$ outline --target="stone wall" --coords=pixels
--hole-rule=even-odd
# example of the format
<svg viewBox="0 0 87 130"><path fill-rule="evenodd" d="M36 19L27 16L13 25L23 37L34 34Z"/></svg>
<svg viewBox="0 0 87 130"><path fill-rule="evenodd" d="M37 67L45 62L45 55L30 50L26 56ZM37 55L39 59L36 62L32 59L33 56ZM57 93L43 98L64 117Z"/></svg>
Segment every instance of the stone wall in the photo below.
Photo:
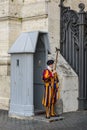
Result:
<svg viewBox="0 0 87 130"><path fill-rule="evenodd" d="M61 48L60 47L60 43L59 45L60 39L60 16L59 18L60 14L60 8L58 7L59 3L60 2L58 2L54 0L55 1L51 1L51 3L49 0L48 5L48 29L50 40L50 44L52 49L51 50L53 54L55 51L55 47Z"/></svg>
<svg viewBox="0 0 87 130"><path fill-rule="evenodd" d="M20 34L21 30L21 24L20 24L21 22L19 18L18 19L19 14L18 16L13 15L13 14L17 13L15 12L16 10L16 5L14 5L14 9L12 5L13 4L12 1L6 0L0 0L0 109L8 109L9 107L10 90L10 59L8 53L9 48L11 45L16 39L19 34ZM11 8L10 10L10 6L11 4ZM11 9L13 8L13 10ZM15 16L15 18L13 17Z"/></svg>
<svg viewBox="0 0 87 130"><path fill-rule="evenodd" d="M31 1L31 4L29 0L28 4L26 0L25 3L22 9L22 13L21 11L22 15L21 13L23 19L22 24L22 30L23 32L30 31L34 31L38 30L43 31L48 31L48 16L47 7L47 3L44 1L38 1L38 2L34 0L35 1Z"/></svg>
<svg viewBox="0 0 87 130"><path fill-rule="evenodd" d="M78 77L76 73L74 72L70 66L60 54L59 53L59 58L58 62L59 60L58 64L57 69L59 75L60 83L60 93L63 104L63 108L62 107L61 105L61 110L62 108L64 113L65 112L75 111L78 110ZM59 105L60 107L60 104L58 104Z"/></svg>
<svg viewBox="0 0 87 130"><path fill-rule="evenodd" d="M7 19L5 18L8 14L6 11L6 15L5 13L3 17L3 14L0 19L0 108L3 109L8 109L9 96L10 94L9 92L10 88L9 90L10 82L10 78L8 74L8 64L7 51L9 47L8 43L9 41L9 31L8 24L9 24Z"/></svg>

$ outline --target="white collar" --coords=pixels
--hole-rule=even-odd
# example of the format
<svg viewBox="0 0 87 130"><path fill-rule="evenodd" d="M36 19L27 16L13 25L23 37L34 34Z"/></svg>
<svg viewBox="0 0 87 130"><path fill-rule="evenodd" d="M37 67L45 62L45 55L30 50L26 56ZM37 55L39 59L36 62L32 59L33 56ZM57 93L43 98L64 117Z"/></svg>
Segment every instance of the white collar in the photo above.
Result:
<svg viewBox="0 0 87 130"><path fill-rule="evenodd" d="M52 68L49 66L47 66L47 69L50 71L52 71Z"/></svg>

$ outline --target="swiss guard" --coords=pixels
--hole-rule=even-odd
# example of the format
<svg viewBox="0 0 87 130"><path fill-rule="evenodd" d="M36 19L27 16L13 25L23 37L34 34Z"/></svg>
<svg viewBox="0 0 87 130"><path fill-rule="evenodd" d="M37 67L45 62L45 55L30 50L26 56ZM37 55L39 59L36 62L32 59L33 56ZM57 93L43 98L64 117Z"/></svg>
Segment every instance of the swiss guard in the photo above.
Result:
<svg viewBox="0 0 87 130"><path fill-rule="evenodd" d="M43 75L44 87L44 93L42 101L42 103L46 110L46 118L50 119L48 118L52 117L57 116L54 109L55 105L56 102L58 98L60 98L58 94L58 87L59 89L58 83L59 81L57 73L54 69L54 60L48 60L47 63L47 68L43 71Z"/></svg>

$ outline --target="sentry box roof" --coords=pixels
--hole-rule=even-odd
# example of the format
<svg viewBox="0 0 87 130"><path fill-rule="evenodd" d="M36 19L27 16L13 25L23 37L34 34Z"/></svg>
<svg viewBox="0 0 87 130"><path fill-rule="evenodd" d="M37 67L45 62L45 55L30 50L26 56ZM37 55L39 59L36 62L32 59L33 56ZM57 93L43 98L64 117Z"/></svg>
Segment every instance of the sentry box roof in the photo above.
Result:
<svg viewBox="0 0 87 130"><path fill-rule="evenodd" d="M44 32L41 32L38 31L34 32L25 32L21 33L21 34L17 39L10 49L8 53L10 54L15 53L35 53L37 42L38 44L38 39L42 34L43 36L43 42L45 46L45 48L48 52L49 54L50 52L50 48L49 44L48 33Z"/></svg>

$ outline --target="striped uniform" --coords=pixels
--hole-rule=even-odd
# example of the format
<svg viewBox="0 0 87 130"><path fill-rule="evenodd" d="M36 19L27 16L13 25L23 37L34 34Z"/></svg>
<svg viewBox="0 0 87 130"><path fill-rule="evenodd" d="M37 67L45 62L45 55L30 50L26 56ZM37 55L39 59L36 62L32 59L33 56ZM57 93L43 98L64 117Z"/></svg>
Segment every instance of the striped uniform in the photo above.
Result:
<svg viewBox="0 0 87 130"><path fill-rule="evenodd" d="M46 107L51 107L51 105L56 103L57 98L58 86L58 76L56 72L54 76L52 75L52 71L48 70L49 69L45 69L43 72L43 77L45 92L44 90L44 95L42 101L43 106Z"/></svg>

